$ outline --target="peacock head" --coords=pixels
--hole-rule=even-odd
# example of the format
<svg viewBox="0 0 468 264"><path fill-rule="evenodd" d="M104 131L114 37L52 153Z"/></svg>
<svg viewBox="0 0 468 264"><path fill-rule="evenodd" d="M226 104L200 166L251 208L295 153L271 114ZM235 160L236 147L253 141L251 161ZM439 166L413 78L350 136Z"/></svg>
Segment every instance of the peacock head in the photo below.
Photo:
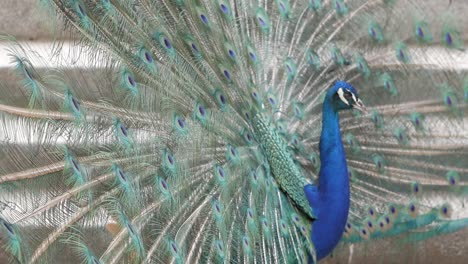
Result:
<svg viewBox="0 0 468 264"><path fill-rule="evenodd" d="M335 110L338 111L350 109L357 109L363 112L367 111L366 110L365 106L359 98L356 89L350 84L344 81L337 81L333 86L328 92L326 96L326 100L330 100Z"/></svg>

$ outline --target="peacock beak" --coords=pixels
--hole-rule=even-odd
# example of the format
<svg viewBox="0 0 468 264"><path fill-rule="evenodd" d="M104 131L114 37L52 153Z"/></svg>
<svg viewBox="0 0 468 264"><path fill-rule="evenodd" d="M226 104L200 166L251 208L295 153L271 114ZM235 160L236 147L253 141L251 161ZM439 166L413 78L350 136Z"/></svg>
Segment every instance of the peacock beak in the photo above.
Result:
<svg viewBox="0 0 468 264"><path fill-rule="evenodd" d="M352 105L352 107L359 110L363 113L367 113L367 110L365 106L360 99L357 99L356 103Z"/></svg>

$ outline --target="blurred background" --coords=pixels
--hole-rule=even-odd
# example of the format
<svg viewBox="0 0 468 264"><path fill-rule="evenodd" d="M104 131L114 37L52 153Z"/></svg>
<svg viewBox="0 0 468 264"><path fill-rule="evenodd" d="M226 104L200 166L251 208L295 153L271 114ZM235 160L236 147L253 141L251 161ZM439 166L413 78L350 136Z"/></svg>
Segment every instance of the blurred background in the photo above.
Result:
<svg viewBox="0 0 468 264"><path fill-rule="evenodd" d="M331 256L320 263L445 263L468 263L468 228L459 232L443 236L423 242L417 246L403 242L400 238L384 239L352 245L340 245ZM26 42L37 51L46 53L51 50L55 36L52 25L43 22L49 18L37 10L37 0L0 0L0 32L15 36L21 42ZM17 96L23 96L18 79L11 71L12 65L8 56L8 44L0 39L0 84ZM437 5L446 5L459 18L464 25L468 25L468 0L427 0L427 6L428 14L435 16L444 16L434 12L429 12ZM65 251L59 256L56 263L80 263L77 259L73 257L73 253ZM0 251L0 263L8 263L8 259ZM468 43L468 32L461 32L464 37L466 43ZM105 241L97 237L95 243L99 247L99 241ZM0 151L0 166L2 155L8 155ZM79 67L79 62L73 66Z"/></svg>

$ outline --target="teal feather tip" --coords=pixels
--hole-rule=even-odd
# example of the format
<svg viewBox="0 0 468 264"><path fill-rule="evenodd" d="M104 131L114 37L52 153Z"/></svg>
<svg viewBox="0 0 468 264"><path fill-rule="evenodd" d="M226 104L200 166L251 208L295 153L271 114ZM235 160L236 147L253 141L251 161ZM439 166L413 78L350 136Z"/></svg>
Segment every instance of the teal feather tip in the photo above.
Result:
<svg viewBox="0 0 468 264"><path fill-rule="evenodd" d="M0 229L2 260L24 263L318 263L332 254L339 260L375 262L376 253L384 260L430 262L420 249L428 239L435 255L438 246L463 247L444 234L460 231L468 226L466 207L468 165L463 156L467 151L466 114L468 99L467 67L458 58L465 54L463 25L468 21L459 12L467 5L462 1L451 1L450 7L421 0L313 0L301 1L195 0L121 1L111 0L40 0L40 5L56 30L51 35L27 31L22 37L0 36L0 46L6 46L12 62L3 64L0 85ZM463 263L461 249L449 257ZM13 14L21 13L22 5L16 5ZM41 34L41 43L35 43L36 35Z"/></svg>

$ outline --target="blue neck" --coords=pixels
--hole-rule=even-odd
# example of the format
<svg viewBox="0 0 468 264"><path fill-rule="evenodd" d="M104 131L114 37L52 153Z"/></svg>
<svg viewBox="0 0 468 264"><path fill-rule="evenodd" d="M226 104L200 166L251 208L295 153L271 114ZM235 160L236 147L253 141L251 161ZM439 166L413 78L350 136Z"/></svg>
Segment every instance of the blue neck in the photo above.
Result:
<svg viewBox="0 0 468 264"><path fill-rule="evenodd" d="M346 158L341 138L338 113L327 98L324 102L323 106L322 131L320 141L320 152L321 166L316 198L313 205L310 201L317 216L317 220L312 223L312 240L316 248L318 260L328 255L338 243L344 230L348 215L350 200L349 182Z"/></svg>
<svg viewBox="0 0 468 264"><path fill-rule="evenodd" d="M338 113L328 101L327 99L323 105L322 120L322 129L320 141L320 154L321 166L319 182L319 189L321 193L334 192L341 192L345 186L348 190L349 184L347 170L346 156L344 150L341 138Z"/></svg>

